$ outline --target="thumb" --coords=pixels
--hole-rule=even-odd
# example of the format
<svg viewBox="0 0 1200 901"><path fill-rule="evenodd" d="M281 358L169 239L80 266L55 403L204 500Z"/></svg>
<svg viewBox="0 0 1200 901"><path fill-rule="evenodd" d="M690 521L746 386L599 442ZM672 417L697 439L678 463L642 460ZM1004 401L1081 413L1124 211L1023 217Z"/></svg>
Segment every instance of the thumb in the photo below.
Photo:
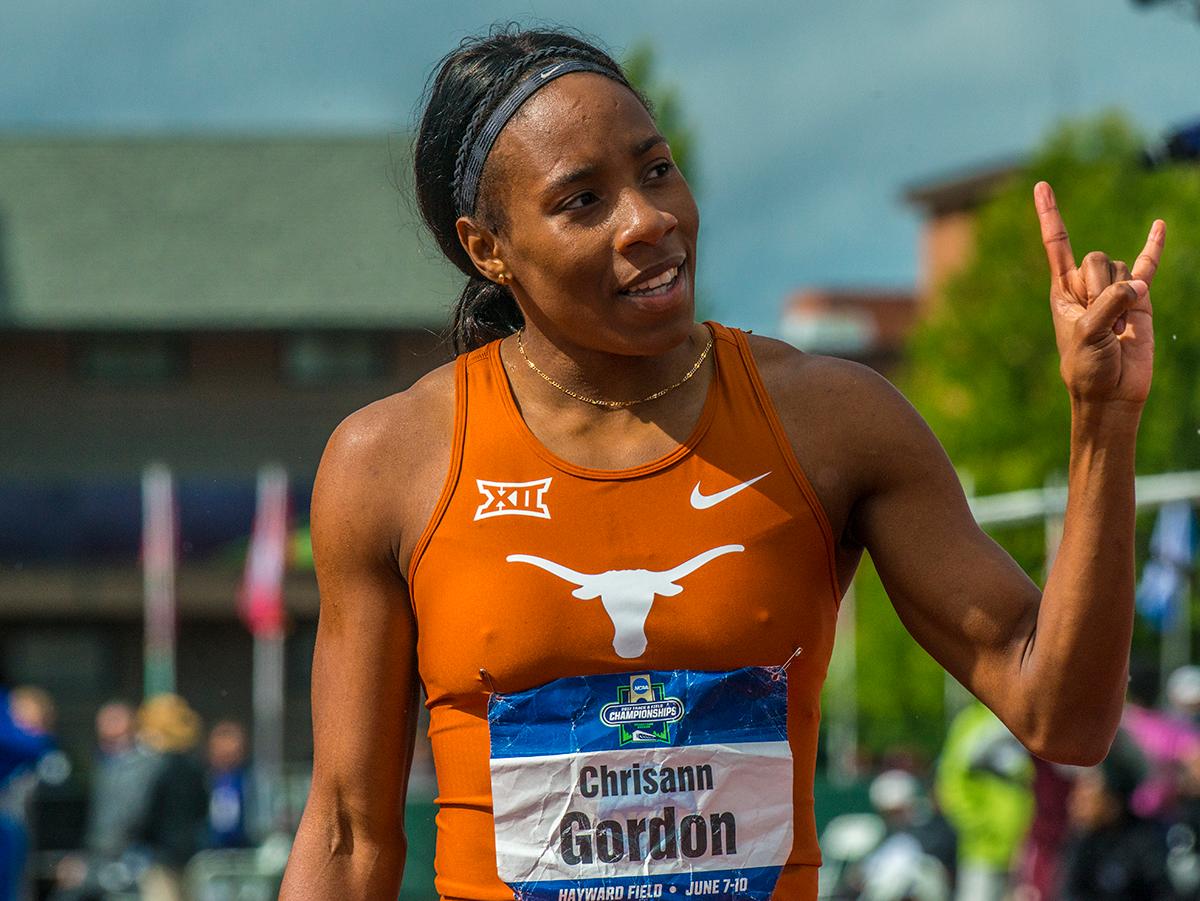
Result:
<svg viewBox="0 0 1200 901"><path fill-rule="evenodd" d="M1133 280L1114 283L1106 289L1090 304L1081 320L1085 335L1090 339L1100 340L1113 330L1114 323L1132 307L1147 295L1148 291L1147 283L1139 278Z"/></svg>

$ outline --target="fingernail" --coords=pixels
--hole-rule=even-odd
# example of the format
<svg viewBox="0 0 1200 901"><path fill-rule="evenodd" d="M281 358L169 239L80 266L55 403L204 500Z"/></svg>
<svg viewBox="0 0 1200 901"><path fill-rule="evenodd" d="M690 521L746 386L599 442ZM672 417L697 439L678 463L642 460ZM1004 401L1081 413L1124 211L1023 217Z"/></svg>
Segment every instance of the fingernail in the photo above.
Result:
<svg viewBox="0 0 1200 901"><path fill-rule="evenodd" d="M1140 279L1130 280L1129 284L1133 289L1139 298L1145 296L1148 292L1148 286L1146 282Z"/></svg>

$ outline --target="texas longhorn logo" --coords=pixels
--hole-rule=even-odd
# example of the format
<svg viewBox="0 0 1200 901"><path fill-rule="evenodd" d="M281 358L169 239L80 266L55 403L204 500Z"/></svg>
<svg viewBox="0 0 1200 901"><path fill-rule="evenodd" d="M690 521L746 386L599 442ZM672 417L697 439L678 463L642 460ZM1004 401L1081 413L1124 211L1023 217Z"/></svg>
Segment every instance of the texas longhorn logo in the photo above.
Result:
<svg viewBox="0 0 1200 901"><path fill-rule="evenodd" d="M721 555L745 550L742 545L726 545L704 552L669 570L661 572L640 569L614 570L593 574L580 573L545 558L521 554L509 555L506 560L534 565L579 587L571 593L574 597L585 600L599 598L614 627L613 648L621 658L636 658L645 651L647 641L644 629L645 621L657 595L668 597L680 594L684 589L675 583Z"/></svg>
<svg viewBox="0 0 1200 901"><path fill-rule="evenodd" d="M552 518L545 502L544 497L551 484L552 476L544 479L526 482L499 482L477 479L477 486L484 499L477 509L474 516L475 521L497 516L514 515L530 516L547 519Z"/></svg>

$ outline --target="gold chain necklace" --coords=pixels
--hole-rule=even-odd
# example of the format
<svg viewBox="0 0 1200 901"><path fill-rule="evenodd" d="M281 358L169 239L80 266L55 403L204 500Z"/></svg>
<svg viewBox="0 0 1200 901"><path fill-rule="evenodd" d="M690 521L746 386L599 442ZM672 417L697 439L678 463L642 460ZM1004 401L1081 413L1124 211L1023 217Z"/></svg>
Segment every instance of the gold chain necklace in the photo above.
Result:
<svg viewBox="0 0 1200 901"><path fill-rule="evenodd" d="M641 399L628 401L612 401L592 398L579 394L563 385L536 366L527 354L522 340L524 330L523 326L516 334L519 352L530 369L553 387L573 398L592 405L613 409L625 408L658 399L687 382L697 373L712 348L713 340L711 332L704 348L689 370L680 380Z"/></svg>

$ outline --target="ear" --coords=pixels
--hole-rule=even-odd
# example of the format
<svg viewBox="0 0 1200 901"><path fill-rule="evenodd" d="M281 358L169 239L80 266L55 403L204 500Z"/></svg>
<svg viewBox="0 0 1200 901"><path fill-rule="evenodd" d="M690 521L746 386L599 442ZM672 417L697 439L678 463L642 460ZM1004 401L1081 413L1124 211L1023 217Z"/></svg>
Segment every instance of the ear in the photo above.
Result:
<svg viewBox="0 0 1200 901"><path fill-rule="evenodd" d="M499 284L504 284L510 276L501 255L500 239L490 229L467 216L460 216L456 221L456 229L459 240L479 272L485 277Z"/></svg>

